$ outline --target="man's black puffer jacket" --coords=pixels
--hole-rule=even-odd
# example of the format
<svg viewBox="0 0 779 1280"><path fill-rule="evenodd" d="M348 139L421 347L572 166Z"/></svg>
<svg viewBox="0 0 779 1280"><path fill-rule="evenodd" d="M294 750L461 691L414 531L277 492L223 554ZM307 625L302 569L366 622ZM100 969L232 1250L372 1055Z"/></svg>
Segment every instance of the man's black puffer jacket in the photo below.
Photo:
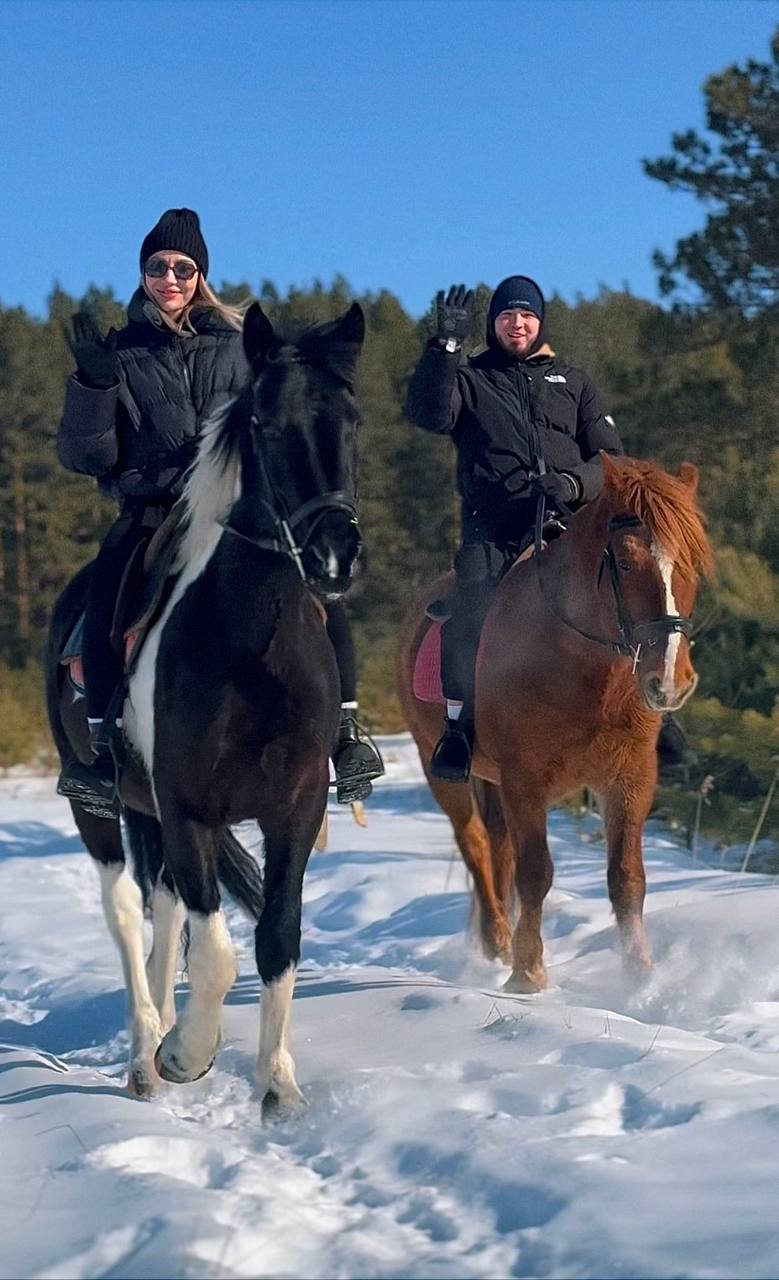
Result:
<svg viewBox="0 0 779 1280"><path fill-rule="evenodd" d="M598 456L600 449L616 455L623 452L619 437L600 393L584 372L557 360L546 343L527 360L518 360L494 346L460 364L458 353L449 353L434 339L428 346L409 384L405 413L411 423L434 433L450 433L458 449L458 484L463 501L464 521L477 517L487 539L501 542L518 540L534 521L537 499L529 492L530 475L538 471L539 452L548 469L575 475L581 486L578 502L594 498L602 486L602 470Z"/></svg>
<svg viewBox="0 0 779 1280"><path fill-rule="evenodd" d="M103 391L83 385L75 374L68 380L64 412L57 439L58 456L67 470L98 477L101 489L121 503L128 498L169 499L180 494L184 472L195 456L195 441L205 421L240 390L249 374L240 334L213 311L196 311L191 318L197 333L180 337L161 321L158 309L139 288L129 305L127 326L117 333L118 384Z"/></svg>

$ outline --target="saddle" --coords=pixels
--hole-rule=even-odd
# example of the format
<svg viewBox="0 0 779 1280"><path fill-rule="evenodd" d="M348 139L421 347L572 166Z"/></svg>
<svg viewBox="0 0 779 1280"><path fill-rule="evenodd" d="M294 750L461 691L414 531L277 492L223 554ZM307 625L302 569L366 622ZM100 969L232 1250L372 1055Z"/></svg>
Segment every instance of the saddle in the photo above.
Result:
<svg viewBox="0 0 779 1280"><path fill-rule="evenodd" d="M111 630L111 642L115 651L123 660L126 673L131 671L139 655L146 636L163 609L175 584L176 576L172 571L182 534L183 508L177 503L148 541L139 543L129 560L121 580ZM60 663L67 667L70 681L81 694L85 691L82 657L84 620L86 614L82 611L67 638L60 656Z"/></svg>

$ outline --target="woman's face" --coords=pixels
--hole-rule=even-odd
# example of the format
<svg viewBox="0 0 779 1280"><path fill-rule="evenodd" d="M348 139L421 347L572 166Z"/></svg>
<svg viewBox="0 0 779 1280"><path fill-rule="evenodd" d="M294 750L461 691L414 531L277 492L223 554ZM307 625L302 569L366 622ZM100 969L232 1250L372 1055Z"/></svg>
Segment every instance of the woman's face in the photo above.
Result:
<svg viewBox="0 0 779 1280"><path fill-rule="evenodd" d="M501 346L510 353L519 357L526 353L538 337L540 326L540 319L530 311L516 309L501 311L495 321L495 334Z"/></svg>
<svg viewBox="0 0 779 1280"><path fill-rule="evenodd" d="M200 274L193 260L182 253L165 251L153 254L144 265L144 284L147 292L160 309L173 318L182 311L195 295ZM160 270L161 266L165 266L165 273L161 275L148 273ZM189 269L193 270L190 278L183 278ZM179 270L178 276L175 269Z"/></svg>

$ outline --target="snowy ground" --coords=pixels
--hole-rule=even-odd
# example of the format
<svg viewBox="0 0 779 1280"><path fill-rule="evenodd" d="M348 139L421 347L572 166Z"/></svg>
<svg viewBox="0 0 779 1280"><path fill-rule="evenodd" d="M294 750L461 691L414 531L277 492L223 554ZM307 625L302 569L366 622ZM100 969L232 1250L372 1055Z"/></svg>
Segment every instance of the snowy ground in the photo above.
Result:
<svg viewBox="0 0 779 1280"><path fill-rule="evenodd" d="M263 1127L251 1083L259 1014L250 927L230 911L241 976L227 998L222 1049L210 1077L143 1104L124 1093L124 996L99 903L97 878L50 780L6 779L0 789L0 1273L10 1277L773 1277L779 1276L779 887L766 878L692 868L686 855L655 830L646 841L648 926L657 964L640 992L623 985L605 887L603 848L574 819L554 814L550 830L557 875L544 922L552 990L535 998L502 995L506 970L481 958L467 932L468 890L446 821L432 806L408 738L385 739L391 774L375 795L364 832L343 812L331 812L329 851L313 856L305 888L304 953L293 1008L293 1041L308 1110L294 1121Z"/></svg>

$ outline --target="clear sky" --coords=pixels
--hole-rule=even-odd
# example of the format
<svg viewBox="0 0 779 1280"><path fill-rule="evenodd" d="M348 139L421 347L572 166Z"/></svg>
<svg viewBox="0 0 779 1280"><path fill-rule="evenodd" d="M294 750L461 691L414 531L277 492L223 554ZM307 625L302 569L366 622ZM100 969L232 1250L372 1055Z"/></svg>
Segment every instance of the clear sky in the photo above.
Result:
<svg viewBox="0 0 779 1280"><path fill-rule="evenodd" d="M514 271L534 275L548 294L593 296L602 284L657 298L652 248L672 249L677 239L703 223L704 207L643 176L640 160L668 154L672 132L704 127L703 82L708 75L751 56L764 61L779 15L777 0L73 0L0 0L0 302L41 312L55 278L76 295L91 282L111 285L124 300L136 285L139 243L165 207L186 205L199 211L211 257L213 282L270 279L281 289L343 274L357 291L387 287L415 314L423 312L435 290L454 280L495 282Z"/></svg>

